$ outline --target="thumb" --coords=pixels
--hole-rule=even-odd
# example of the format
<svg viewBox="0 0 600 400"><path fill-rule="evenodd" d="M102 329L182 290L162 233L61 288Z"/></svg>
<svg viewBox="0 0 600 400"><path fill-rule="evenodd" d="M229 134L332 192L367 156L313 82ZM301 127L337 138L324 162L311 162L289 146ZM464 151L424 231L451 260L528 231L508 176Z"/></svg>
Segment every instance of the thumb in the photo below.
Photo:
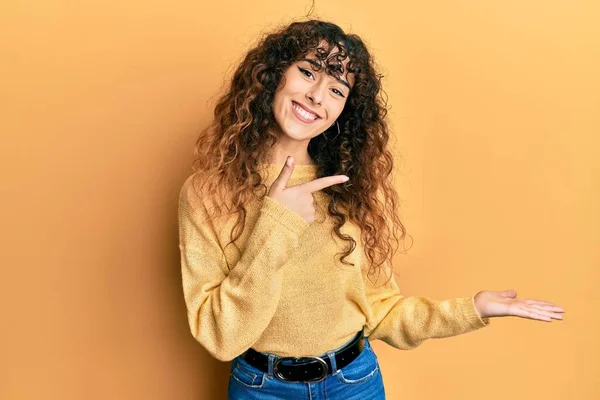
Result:
<svg viewBox="0 0 600 400"><path fill-rule="evenodd" d="M285 164L278 176L273 183L277 188L281 189L285 189L289 180L290 176L291 176L295 166L293 157L288 156Z"/></svg>
<svg viewBox="0 0 600 400"><path fill-rule="evenodd" d="M510 298L514 298L517 296L517 292L514 290L506 290L501 292L498 294L502 297Z"/></svg>

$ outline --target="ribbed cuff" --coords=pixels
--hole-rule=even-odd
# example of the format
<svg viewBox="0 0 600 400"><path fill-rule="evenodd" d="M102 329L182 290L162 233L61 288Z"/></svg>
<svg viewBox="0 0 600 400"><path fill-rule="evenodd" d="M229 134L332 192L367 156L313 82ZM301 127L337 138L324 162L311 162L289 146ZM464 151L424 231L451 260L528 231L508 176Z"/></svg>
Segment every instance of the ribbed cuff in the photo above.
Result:
<svg viewBox="0 0 600 400"><path fill-rule="evenodd" d="M471 297L466 297L458 299L459 307L468 323L476 329L488 326L490 322L488 317L483 318L479 315L475 306L474 299L475 295Z"/></svg>
<svg viewBox="0 0 600 400"><path fill-rule="evenodd" d="M266 195L262 206L260 212L267 214L279 222L298 235L300 234L311 225L298 214L285 206L276 200Z"/></svg>

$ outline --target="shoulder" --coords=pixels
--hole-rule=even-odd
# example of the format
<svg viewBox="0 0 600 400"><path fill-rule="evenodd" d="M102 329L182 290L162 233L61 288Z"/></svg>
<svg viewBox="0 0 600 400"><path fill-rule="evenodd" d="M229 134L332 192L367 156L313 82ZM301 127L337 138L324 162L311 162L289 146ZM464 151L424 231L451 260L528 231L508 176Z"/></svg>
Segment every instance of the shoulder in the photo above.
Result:
<svg viewBox="0 0 600 400"><path fill-rule="evenodd" d="M202 197L197 189L198 173L194 173L186 178L180 189L179 196L180 203L186 203L188 204L201 202L201 197Z"/></svg>
<svg viewBox="0 0 600 400"><path fill-rule="evenodd" d="M186 178L180 189L179 198L179 210L185 212L191 213L198 217L210 219L219 217L228 209L224 200L224 195L220 187L213 187L206 184L206 178L201 174L196 172Z"/></svg>
<svg viewBox="0 0 600 400"><path fill-rule="evenodd" d="M196 172L186 178L180 188L179 195L179 207L180 211L185 211L205 214L210 202L210 197L202 186L202 177Z"/></svg>

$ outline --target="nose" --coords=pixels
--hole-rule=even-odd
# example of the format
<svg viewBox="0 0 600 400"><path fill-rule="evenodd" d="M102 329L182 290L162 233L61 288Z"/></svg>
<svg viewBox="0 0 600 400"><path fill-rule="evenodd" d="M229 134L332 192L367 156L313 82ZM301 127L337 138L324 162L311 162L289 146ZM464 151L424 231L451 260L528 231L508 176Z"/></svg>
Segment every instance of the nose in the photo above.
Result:
<svg viewBox="0 0 600 400"><path fill-rule="evenodd" d="M306 94L306 98L312 103L316 105L321 105L325 92L326 87L325 82L315 82L313 86L312 85Z"/></svg>

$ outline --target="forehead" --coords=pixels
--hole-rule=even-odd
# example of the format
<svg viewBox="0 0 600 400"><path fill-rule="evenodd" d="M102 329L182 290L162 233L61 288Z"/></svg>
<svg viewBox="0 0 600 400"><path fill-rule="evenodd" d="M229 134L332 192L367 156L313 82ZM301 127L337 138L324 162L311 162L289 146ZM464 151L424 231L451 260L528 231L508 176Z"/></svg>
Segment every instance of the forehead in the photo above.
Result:
<svg viewBox="0 0 600 400"><path fill-rule="evenodd" d="M340 77L348 82L353 87L355 80L355 74L347 71L347 64L349 63L350 59L345 50L342 51L338 45L330 45L326 40L322 40L316 49L312 49L303 57L312 60L322 65L325 64L331 65L340 64L342 73ZM339 60L338 56L343 56L343 60Z"/></svg>

